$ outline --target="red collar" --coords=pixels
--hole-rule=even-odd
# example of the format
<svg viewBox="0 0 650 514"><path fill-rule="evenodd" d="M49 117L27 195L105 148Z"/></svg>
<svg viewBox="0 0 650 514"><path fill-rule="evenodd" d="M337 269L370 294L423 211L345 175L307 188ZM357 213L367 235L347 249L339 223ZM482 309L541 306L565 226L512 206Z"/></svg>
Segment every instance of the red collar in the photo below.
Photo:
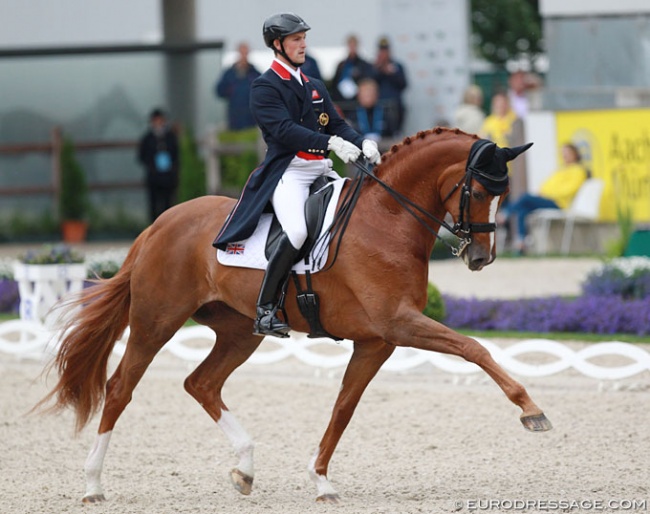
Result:
<svg viewBox="0 0 650 514"><path fill-rule="evenodd" d="M273 60L271 64L271 69L283 80L290 80L292 76L291 75L288 70L277 61ZM304 82L309 82L309 78L300 70L300 74Z"/></svg>

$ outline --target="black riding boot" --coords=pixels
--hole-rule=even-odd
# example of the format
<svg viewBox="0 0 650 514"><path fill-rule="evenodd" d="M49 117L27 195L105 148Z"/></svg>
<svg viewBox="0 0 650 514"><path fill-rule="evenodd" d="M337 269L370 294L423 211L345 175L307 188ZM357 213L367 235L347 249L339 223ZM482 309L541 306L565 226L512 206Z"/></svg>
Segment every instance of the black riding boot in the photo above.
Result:
<svg viewBox="0 0 650 514"><path fill-rule="evenodd" d="M287 235L283 232L274 251L269 260L257 303L257 319L255 320L253 333L259 335L271 335L277 337L288 337L290 326L277 317L278 301L278 294L292 267L299 251L293 247Z"/></svg>

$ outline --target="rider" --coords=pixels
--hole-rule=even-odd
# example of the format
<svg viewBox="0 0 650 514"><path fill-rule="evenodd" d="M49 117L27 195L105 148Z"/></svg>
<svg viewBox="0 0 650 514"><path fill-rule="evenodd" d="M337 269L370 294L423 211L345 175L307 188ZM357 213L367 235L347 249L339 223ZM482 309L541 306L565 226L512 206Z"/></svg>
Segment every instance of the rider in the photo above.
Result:
<svg viewBox="0 0 650 514"><path fill-rule="evenodd" d="M333 151L346 163L355 161L361 153L372 163L377 163L381 158L375 141L364 139L338 114L323 82L303 74L299 67L305 62L306 32L311 28L302 18L292 13L281 13L269 17L263 24L263 37L266 45L274 51L274 59L270 68L253 82L251 92L251 110L268 148L264 161L250 176L233 211L213 244L217 248L227 251L228 244L244 240L252 234L267 204L271 203L283 232L270 257L259 295L254 330L254 334L287 337L291 327L277 316L279 293L307 236L304 208L311 183L320 176L339 177L332 167L332 161L327 158L329 151Z"/></svg>

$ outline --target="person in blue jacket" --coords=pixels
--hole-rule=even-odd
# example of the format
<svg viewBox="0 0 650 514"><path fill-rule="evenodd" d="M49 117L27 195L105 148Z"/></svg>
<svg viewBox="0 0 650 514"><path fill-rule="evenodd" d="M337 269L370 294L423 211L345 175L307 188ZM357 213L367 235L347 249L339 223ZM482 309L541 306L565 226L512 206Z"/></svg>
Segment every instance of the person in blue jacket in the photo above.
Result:
<svg viewBox="0 0 650 514"><path fill-rule="evenodd" d="M241 42L238 47L239 57L237 61L223 73L215 87L215 92L217 96L228 100L228 128L231 130L241 130L255 126L255 121L252 116L250 109L250 91L252 82L260 76L260 72L248 61L249 47L247 43Z"/></svg>
<svg viewBox="0 0 650 514"><path fill-rule="evenodd" d="M318 63L315 58L308 54L305 54L305 61L303 65L301 65L301 71L309 77L315 78L319 80L323 80Z"/></svg>
<svg viewBox="0 0 650 514"><path fill-rule="evenodd" d="M406 111L402 96L404 91L408 86L404 66L392 57L389 40L385 37L381 37L379 41L377 55L374 65L374 73L373 77L377 82L379 86L379 98L381 103L386 106L392 119L391 124L399 133L402 129Z"/></svg>
<svg viewBox="0 0 650 514"><path fill-rule="evenodd" d="M279 293L307 236L304 208L311 183L320 176L340 177L332 168L332 161L328 159L329 151L334 151L344 163L354 162L362 152L370 162L379 163L380 154L374 141L365 139L340 117L323 82L303 74L300 68L305 59L306 46L306 32L311 28L302 18L292 13L281 13L269 17L263 24L264 43L274 51L274 59L269 69L253 82L251 93L251 110L268 148L264 161L251 174L232 212L213 243L215 247L228 251L228 244L244 240L252 234L266 206L270 202L283 229L282 234L269 260L258 298L254 334L287 337L291 327L277 316Z"/></svg>

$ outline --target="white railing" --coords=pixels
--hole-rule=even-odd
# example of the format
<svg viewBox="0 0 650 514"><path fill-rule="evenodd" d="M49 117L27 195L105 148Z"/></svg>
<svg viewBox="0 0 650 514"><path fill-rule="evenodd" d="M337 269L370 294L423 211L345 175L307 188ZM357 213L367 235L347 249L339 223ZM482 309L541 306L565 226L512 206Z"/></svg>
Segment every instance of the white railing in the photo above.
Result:
<svg viewBox="0 0 650 514"><path fill-rule="evenodd" d="M640 346L621 342L612 342L591 344L577 350L559 342L543 339L532 339L518 342L503 348L488 340L480 338L479 342L488 349L495 360L509 372L520 376L533 377L549 376L569 369L573 369L591 378L606 380L618 380L650 371L650 353ZM327 369L347 366L354 344L347 340L337 343L329 339L308 339L305 334L294 333L290 339L267 337L260 349L251 356L249 363L261 365L278 362L291 357L316 368ZM57 334L38 322L15 320L0 324L0 352L28 359L42 359L54 354L58 345ZM426 364L450 373L464 375L478 372L481 368L456 357L408 348L396 348L395 352L381 369L401 372ZM209 328L200 326L182 328L162 349L187 362L200 362L205 358L214 344L215 336ZM119 356L123 355L128 335L128 328L122 339L115 344L114 352ZM618 364L613 366L596 364L591 359L613 356ZM531 363L527 355L544 356L541 363ZM622 359L628 363L620 364Z"/></svg>

